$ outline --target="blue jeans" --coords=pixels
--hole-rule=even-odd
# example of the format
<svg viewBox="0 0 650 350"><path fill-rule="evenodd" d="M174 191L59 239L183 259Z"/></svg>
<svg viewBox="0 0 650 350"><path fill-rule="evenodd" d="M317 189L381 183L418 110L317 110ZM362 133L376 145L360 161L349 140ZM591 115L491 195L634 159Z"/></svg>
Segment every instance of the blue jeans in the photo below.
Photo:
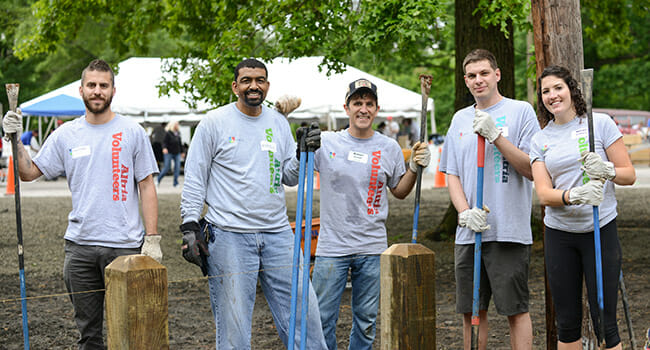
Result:
<svg viewBox="0 0 650 350"><path fill-rule="evenodd" d="M275 233L237 233L225 231L209 224L209 243L208 272L211 304L216 326L216 349L250 349L253 310L255 302L257 282L259 277L262 290L266 298L280 337L286 346L288 342L290 311L293 250L294 237L291 230ZM307 349L326 349L321 326L317 300L313 289L310 284L307 329ZM296 317L295 348L300 344L301 300L302 283L298 283L298 308ZM299 280L303 281L301 272Z"/></svg>
<svg viewBox="0 0 650 350"><path fill-rule="evenodd" d="M343 257L316 257L313 273L313 285L318 298L324 336L329 350L337 350L336 334L335 334L342 294L347 281L348 270L351 270L352 295L351 306L353 314L353 322L349 344L349 350L372 349L372 344L374 340L376 331L376 322L380 293L380 255L351 255Z"/></svg>
<svg viewBox="0 0 650 350"><path fill-rule="evenodd" d="M180 173L181 153L176 154L166 153L164 156L164 164L162 169L158 176L158 183L160 183L162 179L167 173L171 168L171 160L174 159L173 185L174 187L178 185L178 178Z"/></svg>

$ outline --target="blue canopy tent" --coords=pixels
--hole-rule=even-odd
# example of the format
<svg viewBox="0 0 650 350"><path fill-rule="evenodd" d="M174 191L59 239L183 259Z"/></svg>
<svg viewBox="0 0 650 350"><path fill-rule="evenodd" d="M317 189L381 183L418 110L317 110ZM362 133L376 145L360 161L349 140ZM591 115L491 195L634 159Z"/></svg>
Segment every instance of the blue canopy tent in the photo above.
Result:
<svg viewBox="0 0 650 350"><path fill-rule="evenodd" d="M65 94L61 94L39 102L30 105L22 108L23 115L30 116L53 117L62 117L81 116L85 114L85 108L84 104L80 98L76 98Z"/></svg>
<svg viewBox="0 0 650 350"><path fill-rule="evenodd" d="M29 125L29 120L31 116L42 117L52 117L49 122L45 135L47 135L52 127L56 118L67 118L81 116L85 115L85 108L84 104L80 98L70 96L65 94L61 94L35 103L30 104L21 108L22 114L28 117L26 125ZM39 136L38 134L39 144L42 144L43 137L41 119L39 119Z"/></svg>

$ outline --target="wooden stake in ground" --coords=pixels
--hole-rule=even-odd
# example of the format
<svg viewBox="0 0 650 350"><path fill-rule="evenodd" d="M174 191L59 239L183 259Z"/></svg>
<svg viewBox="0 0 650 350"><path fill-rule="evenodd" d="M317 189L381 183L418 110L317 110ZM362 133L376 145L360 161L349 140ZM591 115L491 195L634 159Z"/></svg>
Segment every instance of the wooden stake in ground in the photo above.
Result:
<svg viewBox="0 0 650 350"><path fill-rule="evenodd" d="M124 350L169 349L168 310L167 271L165 267L150 257L142 255L119 256L105 268L106 293L107 343L109 350Z"/></svg>
<svg viewBox="0 0 650 350"><path fill-rule="evenodd" d="M435 253L421 244L409 244L394 244L383 253L380 258L381 280L381 311L380 315L381 329L381 350L408 349L436 349L436 325L435 278Z"/></svg>

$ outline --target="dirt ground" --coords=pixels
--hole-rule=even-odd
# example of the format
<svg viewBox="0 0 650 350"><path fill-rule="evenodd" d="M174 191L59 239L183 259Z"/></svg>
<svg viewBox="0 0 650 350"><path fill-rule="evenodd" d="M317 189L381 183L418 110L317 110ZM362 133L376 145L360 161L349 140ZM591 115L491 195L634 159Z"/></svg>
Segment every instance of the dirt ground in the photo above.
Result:
<svg viewBox="0 0 650 350"><path fill-rule="evenodd" d="M77 333L73 320L73 312L62 280L63 252L63 235L70 206L70 197L50 198L22 198L22 209L30 341L33 349L74 349ZM180 255L179 212L179 194L161 194L159 229L163 236L164 265L168 268L169 290L169 328L171 349L214 349L214 325L208 299L207 281L201 277L198 268L185 262ZM644 332L650 325L650 265L647 256L650 245L650 217L648 213L650 198L650 188L620 188L616 190L619 203L618 226L624 254L623 264L631 313L638 344L642 346ZM453 243L422 240L424 231L430 230L440 221L449 203L446 189L423 190L420 213L420 242L436 253L436 331L438 349L462 349L461 318L454 312L455 292L453 268ZM23 345L19 283L16 244L14 198L4 196L0 201L0 349L22 349ZM535 349L545 349L545 308L542 245L536 241L532 250L530 278L531 304ZM282 349L283 345L278 337L266 303L258 288L252 334L252 349ZM403 201L390 198L390 215L388 220L389 244L410 242L414 199L413 193ZM491 319L488 349L509 349L509 338L506 318L498 316L492 308L489 312ZM351 318L349 303L350 293L346 289L337 331L339 349L347 349ZM630 344L621 303L619 298L619 327L625 349ZM286 194L291 218L295 211L295 192ZM318 217L318 192L315 192L314 217ZM379 349L380 340L378 335L373 348ZM533 209L536 215L541 212L537 204Z"/></svg>

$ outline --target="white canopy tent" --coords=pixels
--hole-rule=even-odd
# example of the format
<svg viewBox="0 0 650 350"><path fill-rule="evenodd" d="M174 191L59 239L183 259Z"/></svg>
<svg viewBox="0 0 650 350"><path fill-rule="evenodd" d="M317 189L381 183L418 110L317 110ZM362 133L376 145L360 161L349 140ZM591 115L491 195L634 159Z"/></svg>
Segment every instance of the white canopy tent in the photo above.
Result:
<svg viewBox="0 0 650 350"><path fill-rule="evenodd" d="M330 129L336 129L336 120L343 119L345 124L348 117L343 108L345 94L349 83L360 78L365 78L377 85L378 101L380 108L378 119L382 120L389 116L396 118L401 117L415 119L420 126L420 119L422 103L421 95L350 66L342 73L333 73L328 77L325 71L320 71L318 67L324 57L304 57L291 61L284 58L277 58L267 65L271 86L267 97L268 101L274 101L282 95L286 94L299 96L302 100L301 106L290 115L290 119L302 119L318 117L321 123L327 123ZM434 99L429 98L427 107L434 132L436 128L434 116Z"/></svg>
<svg viewBox="0 0 650 350"><path fill-rule="evenodd" d="M295 122L301 119L316 119L332 128L336 128L336 120L341 120L344 125L347 119L343 106L347 85L354 80L361 78L367 78L377 85L380 111L377 119L382 120L388 116L410 118L416 120L419 126L421 105L421 95L349 66L341 73L335 73L327 76L326 72L319 71L318 64L322 61L322 57L305 57L290 61L281 57L267 64L271 86L267 98L268 102L272 103L283 94L298 95L302 100L301 106L290 115L290 120ZM112 110L123 115L135 118L141 123L149 124L177 120L185 124L196 124L207 111L214 107L207 103L198 103L196 110L189 108L184 101L184 96L172 92L170 96L159 96L157 87L164 75L163 66L166 59L154 58L132 57L118 64L118 73L115 78L116 93L111 106ZM22 108L59 95L67 95L80 99L79 93L80 79L22 104ZM428 109L433 123L434 108L433 99L429 98Z"/></svg>
<svg viewBox="0 0 650 350"><path fill-rule="evenodd" d="M182 95L173 92L168 96L159 96L157 86L163 77L163 58L151 58L133 57L118 64L118 73L115 77L116 93L110 106L113 111L123 115L135 118L140 122L148 121L153 122L169 121L173 119L192 122L198 122L203 114L213 107L205 103L198 103L196 110L189 108ZM61 94L71 96L81 100L79 90L81 82L78 80L22 104L20 108L23 108Z"/></svg>

